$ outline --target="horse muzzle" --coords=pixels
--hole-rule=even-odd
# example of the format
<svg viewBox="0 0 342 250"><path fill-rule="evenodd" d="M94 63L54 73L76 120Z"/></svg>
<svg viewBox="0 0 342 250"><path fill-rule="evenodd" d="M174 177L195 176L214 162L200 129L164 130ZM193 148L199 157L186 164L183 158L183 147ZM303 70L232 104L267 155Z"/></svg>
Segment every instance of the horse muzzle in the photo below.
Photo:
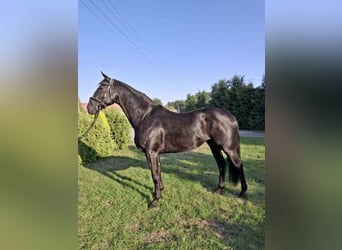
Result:
<svg viewBox="0 0 342 250"><path fill-rule="evenodd" d="M87 106L87 110L90 115L91 113L91 115L96 113L97 112L97 108L95 106L91 105L88 104Z"/></svg>
<svg viewBox="0 0 342 250"><path fill-rule="evenodd" d="M100 111L105 108L106 108L107 105L102 101L93 97L90 97L89 104L88 102L87 109L89 114L94 114Z"/></svg>

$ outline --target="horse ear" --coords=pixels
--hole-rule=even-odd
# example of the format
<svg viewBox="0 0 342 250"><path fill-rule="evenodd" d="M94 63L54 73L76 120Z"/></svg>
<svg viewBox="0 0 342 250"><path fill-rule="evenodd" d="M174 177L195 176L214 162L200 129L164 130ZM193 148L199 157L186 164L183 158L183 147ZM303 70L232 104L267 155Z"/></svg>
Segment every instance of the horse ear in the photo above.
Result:
<svg viewBox="0 0 342 250"><path fill-rule="evenodd" d="M109 77L101 71L102 76L107 80L110 81L112 79Z"/></svg>

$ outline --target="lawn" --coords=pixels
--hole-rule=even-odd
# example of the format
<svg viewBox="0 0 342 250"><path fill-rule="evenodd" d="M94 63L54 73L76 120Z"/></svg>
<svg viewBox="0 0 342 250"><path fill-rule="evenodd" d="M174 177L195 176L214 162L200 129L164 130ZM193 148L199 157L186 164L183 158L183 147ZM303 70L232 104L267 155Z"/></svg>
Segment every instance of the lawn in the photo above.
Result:
<svg viewBox="0 0 342 250"><path fill-rule="evenodd" d="M152 200L153 184L150 172L144 154L139 151L132 145L127 149L115 152L113 156L101 159L94 163L78 167L78 236L80 249L263 249L265 238L265 186L264 182L265 168L265 153L264 138L253 138L241 137L241 150L248 187L246 200L237 197L240 190L240 185L235 187L226 181L226 188L221 196L212 192L218 185L218 170L209 148L206 144L191 152L161 155L162 178L165 186L158 207L153 209L147 209L147 203Z"/></svg>

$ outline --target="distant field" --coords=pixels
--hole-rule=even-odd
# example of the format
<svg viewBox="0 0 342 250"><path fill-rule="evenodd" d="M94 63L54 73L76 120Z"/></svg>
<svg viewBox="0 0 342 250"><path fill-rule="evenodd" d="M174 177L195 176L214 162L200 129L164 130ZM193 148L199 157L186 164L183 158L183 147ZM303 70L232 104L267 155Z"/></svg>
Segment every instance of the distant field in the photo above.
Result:
<svg viewBox="0 0 342 250"><path fill-rule="evenodd" d="M209 149L206 144L191 152L174 154L166 154L161 156L162 176L165 188L158 207L154 209L147 209L147 203L152 200L153 185L151 175L144 154L135 149L133 145L128 149L115 152L112 157L104 158L90 165L78 167L78 233L80 249L263 249L265 238L265 186L264 182L265 166L265 153L264 138L253 138L241 137L241 151L245 169L245 175L249 186L246 200L236 197L240 190L240 186L233 187L230 183L226 182L226 188L222 195L211 193L218 185L218 169Z"/></svg>

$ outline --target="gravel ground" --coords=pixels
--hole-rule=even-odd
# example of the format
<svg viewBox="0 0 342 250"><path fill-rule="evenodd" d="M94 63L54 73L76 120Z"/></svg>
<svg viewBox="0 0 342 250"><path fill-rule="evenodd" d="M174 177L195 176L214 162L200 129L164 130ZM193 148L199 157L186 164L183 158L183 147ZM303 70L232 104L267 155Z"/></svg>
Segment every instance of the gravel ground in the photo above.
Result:
<svg viewBox="0 0 342 250"><path fill-rule="evenodd" d="M265 133L263 132L259 132L244 130L240 130L239 133L240 131L240 136L249 137L265 137Z"/></svg>

